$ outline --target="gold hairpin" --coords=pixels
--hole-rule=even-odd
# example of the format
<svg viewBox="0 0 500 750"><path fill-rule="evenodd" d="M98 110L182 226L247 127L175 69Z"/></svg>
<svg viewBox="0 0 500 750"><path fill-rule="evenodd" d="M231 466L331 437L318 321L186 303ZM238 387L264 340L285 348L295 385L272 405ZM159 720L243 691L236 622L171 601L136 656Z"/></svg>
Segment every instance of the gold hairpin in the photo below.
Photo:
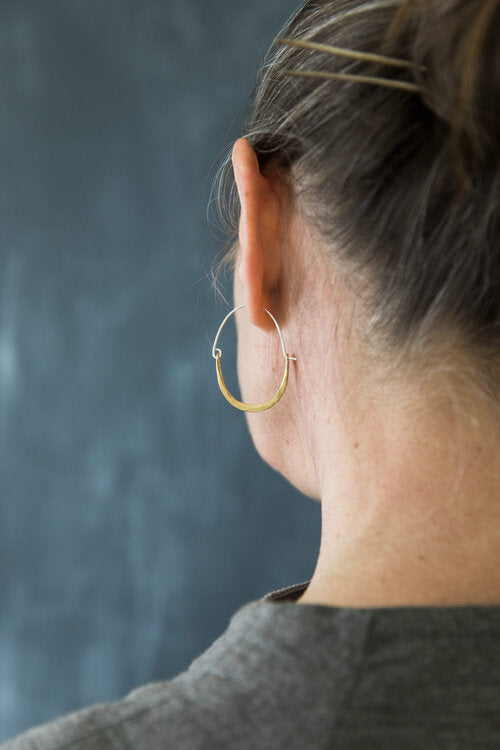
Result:
<svg viewBox="0 0 500 750"><path fill-rule="evenodd" d="M425 66L401 59L389 57L375 53L362 52L325 44L286 38L277 38L278 43L325 52L331 54L357 59L375 62L382 64L421 70L425 70ZM420 91L421 87L414 83L379 77L311 70L291 70L287 69L282 72L290 75L316 77L326 79L335 79L359 82L401 89L413 92Z"/></svg>
<svg viewBox="0 0 500 750"><path fill-rule="evenodd" d="M425 66L415 64L410 61L389 57L375 53L362 52L330 45L326 44L288 38L277 38L277 43L285 44L302 48L311 49L353 58L366 60L394 66L414 68L425 70Z"/></svg>
<svg viewBox="0 0 500 750"><path fill-rule="evenodd" d="M336 73L332 73L324 71L300 70L292 70L284 69L282 72L289 75L314 77L326 79L336 79L350 81L360 82L369 84L380 85L414 92L422 90L421 87L414 83L376 77Z"/></svg>

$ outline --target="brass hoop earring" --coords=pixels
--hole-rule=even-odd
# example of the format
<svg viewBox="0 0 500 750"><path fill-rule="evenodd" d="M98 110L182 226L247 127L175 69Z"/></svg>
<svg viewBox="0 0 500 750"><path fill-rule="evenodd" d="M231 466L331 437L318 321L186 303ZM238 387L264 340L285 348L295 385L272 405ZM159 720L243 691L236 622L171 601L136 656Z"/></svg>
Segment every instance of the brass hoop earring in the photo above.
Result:
<svg viewBox="0 0 500 750"><path fill-rule="evenodd" d="M285 369L281 384L276 394L269 400L261 404L248 404L240 401L233 397L227 388L223 379L220 361L222 354L222 350L216 347L222 330L225 324L230 317L239 310L246 306L240 305L231 311L225 318L220 326L215 339L212 350L212 355L216 361L216 366L217 378L220 390L228 402L239 411L258 413L268 410L278 402L281 398L286 389L289 375L289 361L298 359L289 355L286 352L283 339L279 325L273 315L265 308L263 308L272 319L276 326L280 339L281 345L286 362Z"/></svg>

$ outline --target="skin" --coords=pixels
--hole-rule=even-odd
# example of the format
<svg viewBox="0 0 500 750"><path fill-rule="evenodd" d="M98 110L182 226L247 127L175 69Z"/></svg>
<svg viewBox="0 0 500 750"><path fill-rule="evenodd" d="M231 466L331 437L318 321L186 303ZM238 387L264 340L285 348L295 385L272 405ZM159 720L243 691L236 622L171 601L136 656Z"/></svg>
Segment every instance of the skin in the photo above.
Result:
<svg viewBox="0 0 500 750"><path fill-rule="evenodd" d="M320 550L312 581L298 603L348 607L437 606L468 604L500 604L500 434L487 411L478 404L461 403L443 387L438 393L433 382L410 372L390 379L370 356L358 332L357 293L336 266L334 249L328 255L277 175L261 173L254 150L244 138L234 143L233 165L241 206L238 251L234 277L234 303L248 306L236 314L238 337L238 371L243 401L264 402L278 389L285 363L274 324L263 308L269 308L280 324L288 354L298 357L291 365L289 384L281 401L265 413L246 415L253 442L260 456L305 494L322 503L322 530Z"/></svg>

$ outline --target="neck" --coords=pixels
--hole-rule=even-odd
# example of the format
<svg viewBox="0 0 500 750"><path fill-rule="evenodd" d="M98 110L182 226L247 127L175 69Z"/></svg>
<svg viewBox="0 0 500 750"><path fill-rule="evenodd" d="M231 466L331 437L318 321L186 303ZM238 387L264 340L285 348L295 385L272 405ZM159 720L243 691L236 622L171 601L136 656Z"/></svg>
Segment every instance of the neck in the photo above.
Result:
<svg viewBox="0 0 500 750"><path fill-rule="evenodd" d="M350 418L334 433L321 435L322 454L316 469L320 479L322 511L322 536L319 557L311 582L299 603L349 607L436 606L475 604L500 604L500 464L498 457L500 442L497 430L476 419L458 425L449 417L432 415L420 420L406 418L403 409L381 414L374 400L362 420Z"/></svg>

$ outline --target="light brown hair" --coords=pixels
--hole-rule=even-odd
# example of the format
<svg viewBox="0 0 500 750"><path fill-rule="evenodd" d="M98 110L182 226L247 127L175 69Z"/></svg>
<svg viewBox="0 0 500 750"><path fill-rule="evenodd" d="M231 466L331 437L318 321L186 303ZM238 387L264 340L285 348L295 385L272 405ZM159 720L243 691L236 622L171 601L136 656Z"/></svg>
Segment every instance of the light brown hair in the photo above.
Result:
<svg viewBox="0 0 500 750"><path fill-rule="evenodd" d="M366 335L390 361L435 364L447 347L469 363L467 378L498 408L500 348L500 237L499 214L500 176L500 0L309 0L294 14L277 36L311 41L404 59L416 64L411 71L273 42L258 74L251 105L242 133L254 147L262 170L275 170L288 181L311 224L350 276L366 280ZM232 244L238 233L239 207L229 152L216 181L219 212ZM415 81L423 89L418 93L350 81L324 80L288 73L302 68Z"/></svg>

